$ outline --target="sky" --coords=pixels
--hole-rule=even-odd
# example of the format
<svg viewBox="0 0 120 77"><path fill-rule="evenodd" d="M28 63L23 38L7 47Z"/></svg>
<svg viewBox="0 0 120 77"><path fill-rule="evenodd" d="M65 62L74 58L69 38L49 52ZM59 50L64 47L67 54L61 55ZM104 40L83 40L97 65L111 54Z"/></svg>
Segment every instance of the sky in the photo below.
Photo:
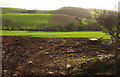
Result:
<svg viewBox="0 0 120 77"><path fill-rule="evenodd" d="M0 0L0 7L6 7L21 8L31 10L35 9L40 10L54 10L58 9L62 7L68 6L75 7L88 8L92 8L103 9L114 10L116 6L117 8L118 4L118 3L120 0Z"/></svg>

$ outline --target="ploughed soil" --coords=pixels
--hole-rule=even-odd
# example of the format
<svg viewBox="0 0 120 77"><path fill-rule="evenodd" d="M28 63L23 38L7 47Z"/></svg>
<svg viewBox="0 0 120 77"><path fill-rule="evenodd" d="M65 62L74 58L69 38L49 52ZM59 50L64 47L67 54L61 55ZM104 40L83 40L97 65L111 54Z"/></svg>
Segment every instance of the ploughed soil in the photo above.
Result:
<svg viewBox="0 0 120 77"><path fill-rule="evenodd" d="M104 42L104 44L87 44L88 38L44 38L25 36L3 36L2 39L2 46L3 44L2 53L2 60L3 66L2 64L3 77L37 77L49 75L53 76L60 75L103 75L109 74L107 75L112 75L112 72L110 72L114 69L112 67L114 62L113 59L113 48L112 46L107 44L108 42L108 40L103 40Z"/></svg>

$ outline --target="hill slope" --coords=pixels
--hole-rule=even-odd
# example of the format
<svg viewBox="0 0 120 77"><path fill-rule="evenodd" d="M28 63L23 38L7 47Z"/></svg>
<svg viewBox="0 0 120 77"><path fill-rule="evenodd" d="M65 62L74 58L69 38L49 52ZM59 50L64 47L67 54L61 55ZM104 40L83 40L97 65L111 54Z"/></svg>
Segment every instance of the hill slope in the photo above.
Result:
<svg viewBox="0 0 120 77"><path fill-rule="evenodd" d="M89 10L81 8L75 7L63 7L63 8L53 11L48 11L45 13L52 14L61 14L74 16L84 18L90 18L91 16L90 12L89 11Z"/></svg>

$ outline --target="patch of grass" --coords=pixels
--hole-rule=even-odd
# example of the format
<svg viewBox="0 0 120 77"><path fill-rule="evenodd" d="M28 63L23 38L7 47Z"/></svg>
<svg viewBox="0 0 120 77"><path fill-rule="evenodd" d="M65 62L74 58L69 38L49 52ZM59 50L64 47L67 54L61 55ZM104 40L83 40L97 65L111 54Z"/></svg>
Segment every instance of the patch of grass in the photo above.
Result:
<svg viewBox="0 0 120 77"><path fill-rule="evenodd" d="M82 75L86 75L86 73L84 72L77 72L76 74L77 76Z"/></svg>
<svg viewBox="0 0 120 77"><path fill-rule="evenodd" d="M29 37L29 35L33 37L39 37L54 38L65 38L69 37L78 38L82 37L80 38L97 38L104 37L104 39L110 39L110 36L108 35L104 35L106 34L100 31L82 31L68 32L56 32L48 31L50 32L40 31L14 31L2 30L2 36L21 36L28 35Z"/></svg>

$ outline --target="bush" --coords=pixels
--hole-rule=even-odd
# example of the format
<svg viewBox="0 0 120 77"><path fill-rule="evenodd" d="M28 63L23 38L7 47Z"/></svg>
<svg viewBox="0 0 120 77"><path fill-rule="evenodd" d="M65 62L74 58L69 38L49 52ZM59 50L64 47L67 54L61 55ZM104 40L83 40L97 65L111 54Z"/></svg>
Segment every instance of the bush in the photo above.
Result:
<svg viewBox="0 0 120 77"><path fill-rule="evenodd" d="M13 24L12 20L5 18L4 19L3 17L2 22L3 29L10 29L13 25Z"/></svg>
<svg viewBox="0 0 120 77"><path fill-rule="evenodd" d="M2 21L2 27L3 25L2 29L15 30L17 30L21 27L19 25L15 25L12 21L12 20L5 18L3 18Z"/></svg>
<svg viewBox="0 0 120 77"><path fill-rule="evenodd" d="M46 24L37 24L36 27L35 31L36 30L46 30L47 26Z"/></svg>

